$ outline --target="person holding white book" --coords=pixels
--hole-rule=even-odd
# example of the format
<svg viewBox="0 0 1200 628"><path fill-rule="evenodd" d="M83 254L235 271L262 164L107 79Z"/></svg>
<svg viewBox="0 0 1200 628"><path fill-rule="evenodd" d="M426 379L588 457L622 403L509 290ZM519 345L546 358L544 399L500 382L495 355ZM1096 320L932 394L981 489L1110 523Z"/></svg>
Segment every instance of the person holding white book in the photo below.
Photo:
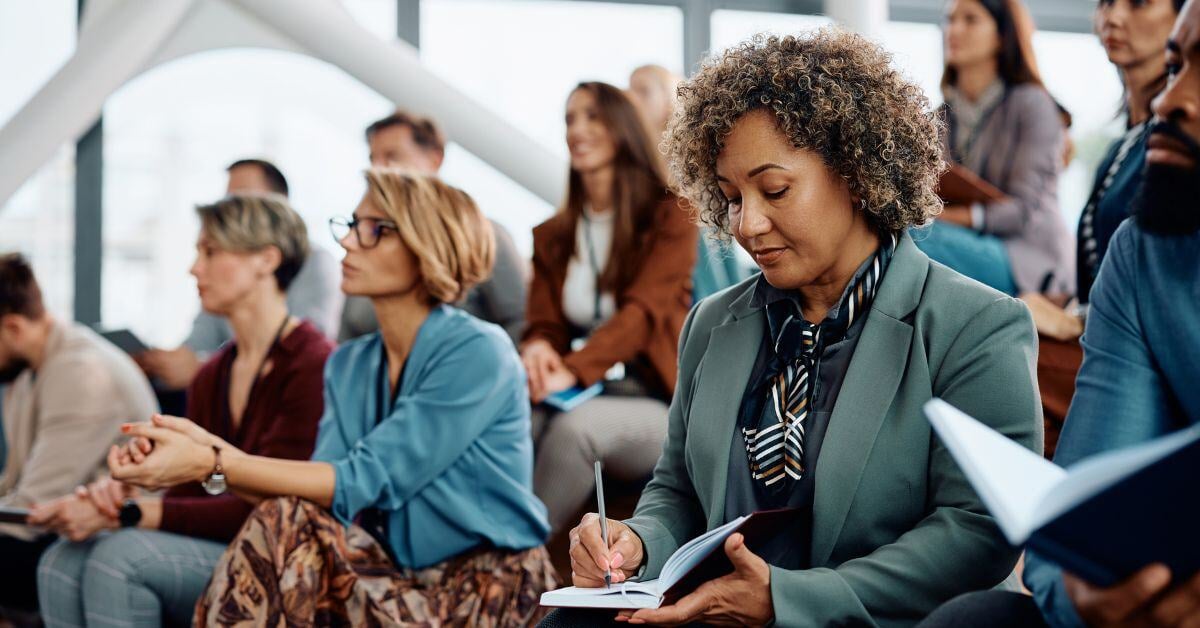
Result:
<svg viewBox="0 0 1200 628"><path fill-rule="evenodd" d="M660 607L620 612L629 623L810 626L914 624L944 601L964 592L993 587L1010 575L1018 557L920 411L933 396L944 398L1033 452L1042 452L1042 418L1034 373L1036 338L1030 314L1022 303L928 260L907 234L910 226L930 222L941 207L934 191L943 157L934 119L920 88L901 77L880 47L857 35L834 29L793 37L758 37L726 51L681 86L679 108L666 142L676 182L706 223L731 236L752 255L763 273L705 299L691 312L681 336L679 369L664 452L631 520L608 522L609 544L602 542L598 516L590 513L570 534L573 585L602 588L607 570L615 584L666 578L665 564L688 541L754 512L794 507L798 520L767 539L731 533L722 544L733 570ZM544 626L613 621L615 612L570 610L552 612Z"/></svg>

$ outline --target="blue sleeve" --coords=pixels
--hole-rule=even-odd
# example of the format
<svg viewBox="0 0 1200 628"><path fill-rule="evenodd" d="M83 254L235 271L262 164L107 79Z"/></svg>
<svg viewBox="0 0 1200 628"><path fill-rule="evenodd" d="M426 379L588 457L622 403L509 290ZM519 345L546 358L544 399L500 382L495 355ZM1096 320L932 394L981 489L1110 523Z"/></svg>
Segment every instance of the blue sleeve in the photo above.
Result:
<svg viewBox="0 0 1200 628"><path fill-rule="evenodd" d="M1091 294L1091 305L1082 342L1084 358L1076 383L1076 389L1056 451L1055 463L1067 466L1091 455L1147 441L1170 431L1166 385L1146 345L1139 310L1137 250L1137 232L1129 220L1114 235ZM1032 592L1047 622L1056 628L1083 625L1065 591L1060 568L1043 560L1033 552L1027 552L1024 582Z"/></svg>
<svg viewBox="0 0 1200 628"><path fill-rule="evenodd" d="M409 364L421 369L411 391L398 397L389 416L350 446L343 457L331 461L336 471L335 492L331 510L335 517L347 524L363 509L373 506L385 510L400 510L406 502L445 472L497 418L512 410L513 404L528 403L524 390L524 373L509 340L498 333L494 336L477 333L465 338L448 340L454 345L445 348L426 365Z"/></svg>
<svg viewBox="0 0 1200 628"><path fill-rule="evenodd" d="M339 419L338 405L333 386L331 384L331 374L336 369L347 368L337 352L329 357L326 363L323 381L324 408L323 413L318 425L318 432L314 451L311 459L314 461L333 462L346 456L350 447L350 438L346 431L347 427L346 423Z"/></svg>

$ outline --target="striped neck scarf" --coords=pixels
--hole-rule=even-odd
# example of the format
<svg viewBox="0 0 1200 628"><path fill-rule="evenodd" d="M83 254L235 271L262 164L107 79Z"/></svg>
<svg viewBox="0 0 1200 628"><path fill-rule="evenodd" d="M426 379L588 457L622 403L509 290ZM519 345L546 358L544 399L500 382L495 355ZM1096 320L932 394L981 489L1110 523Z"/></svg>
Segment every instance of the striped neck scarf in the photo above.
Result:
<svg viewBox="0 0 1200 628"><path fill-rule="evenodd" d="M797 302L790 300L778 303L789 309L777 325L772 311L768 307L768 319L772 336L773 358L769 366L771 381L767 403L775 420L742 427L752 478L770 488L781 482L787 484L802 479L806 471L804 460L805 427L812 400L810 378L825 347L842 339L855 321L868 310L877 291L880 280L897 244L897 239L893 234L858 271L851 281L837 307L829 312L821 324L812 324L804 319Z"/></svg>

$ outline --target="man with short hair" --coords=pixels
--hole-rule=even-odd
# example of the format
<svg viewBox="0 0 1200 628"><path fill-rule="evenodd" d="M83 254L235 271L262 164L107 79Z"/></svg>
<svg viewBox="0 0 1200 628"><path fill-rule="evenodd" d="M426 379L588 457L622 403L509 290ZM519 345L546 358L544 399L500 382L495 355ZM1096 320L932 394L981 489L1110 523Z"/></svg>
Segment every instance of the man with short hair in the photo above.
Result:
<svg viewBox="0 0 1200 628"><path fill-rule="evenodd" d="M515 343L519 340L524 324L526 285L525 264L507 230L493 220L492 225L496 243L494 268L490 279L470 290L461 306L467 312L481 319L500 325ZM371 165L375 167L398 167L430 175L436 175L444 160L445 140L441 131L433 120L399 110L371 124L366 130ZM375 331L379 328L370 299L362 297L348 297L343 310L338 338L343 341Z"/></svg>
<svg viewBox="0 0 1200 628"><path fill-rule="evenodd" d="M341 274L337 261L324 247L313 245L304 265L288 290L287 297L290 310L295 316L309 321L332 340L336 335L343 299L340 289ZM196 317L191 331L181 346L173 350L150 350L141 359L148 373L157 378L165 388L172 390L186 389L208 355L232 339L232 331L224 318L201 311ZM285 197L289 195L288 181L278 167L264 159L240 159L228 166L227 194L252 192L278 194Z"/></svg>
<svg viewBox="0 0 1200 628"><path fill-rule="evenodd" d="M0 256L0 383L8 384L2 400L4 459L0 472L0 506L24 508L68 494L104 472L107 448L118 440L120 423L146 420L158 409L151 387L135 363L122 351L81 324L56 320L44 307L39 286L27 261L17 253ZM37 608L35 576L38 559L53 537L24 525L0 524L0 607L29 611Z"/></svg>

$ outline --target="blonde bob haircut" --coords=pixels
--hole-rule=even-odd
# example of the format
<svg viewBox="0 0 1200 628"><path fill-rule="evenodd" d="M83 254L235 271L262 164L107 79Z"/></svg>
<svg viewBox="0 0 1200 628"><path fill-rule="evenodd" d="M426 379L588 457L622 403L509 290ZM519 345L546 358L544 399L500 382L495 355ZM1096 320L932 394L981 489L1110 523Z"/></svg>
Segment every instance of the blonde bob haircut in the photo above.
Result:
<svg viewBox="0 0 1200 628"><path fill-rule="evenodd" d="M471 288L489 278L493 269L495 244L491 225L468 194L433 177L409 171L389 168L373 168L364 172L368 186L367 199L396 223L399 237L416 258L424 289L430 300L436 303L455 303L463 299Z"/></svg>
<svg viewBox="0 0 1200 628"><path fill-rule="evenodd" d="M281 260L274 274L279 289L286 292L303 265L309 253L309 242L304 221L294 210L284 196L273 193L241 193L228 196L214 203L196 206L196 210L201 222L201 230L219 249L234 252L257 252L272 246L280 252Z"/></svg>

